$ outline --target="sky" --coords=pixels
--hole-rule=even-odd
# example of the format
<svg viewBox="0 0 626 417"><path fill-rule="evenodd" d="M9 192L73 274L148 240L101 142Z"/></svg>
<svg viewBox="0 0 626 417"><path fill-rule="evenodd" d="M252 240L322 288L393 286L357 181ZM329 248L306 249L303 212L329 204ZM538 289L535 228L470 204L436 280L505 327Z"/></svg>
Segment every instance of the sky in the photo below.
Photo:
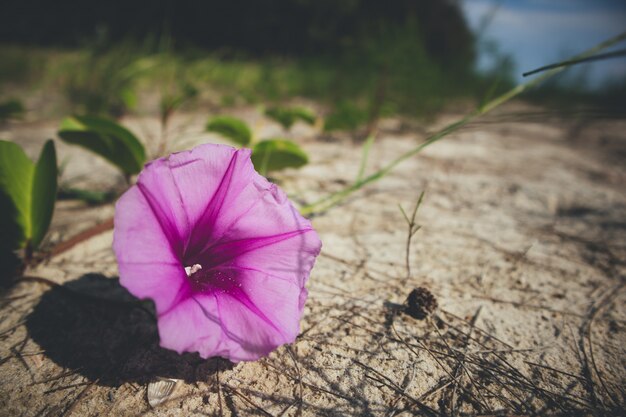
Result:
<svg viewBox="0 0 626 417"><path fill-rule="evenodd" d="M589 48L606 39L626 31L626 0L463 0L462 5L468 22L473 29L481 32L480 39L496 42L500 51L511 56L515 63L515 73L518 81L523 80L522 73L542 66L556 62ZM621 57L591 64L582 64L577 71L585 72L590 87L600 86L607 82L626 79L626 57ZM493 67L494 61L492 57L484 53L479 58L479 68L483 69ZM626 48L626 42L622 42L611 50Z"/></svg>

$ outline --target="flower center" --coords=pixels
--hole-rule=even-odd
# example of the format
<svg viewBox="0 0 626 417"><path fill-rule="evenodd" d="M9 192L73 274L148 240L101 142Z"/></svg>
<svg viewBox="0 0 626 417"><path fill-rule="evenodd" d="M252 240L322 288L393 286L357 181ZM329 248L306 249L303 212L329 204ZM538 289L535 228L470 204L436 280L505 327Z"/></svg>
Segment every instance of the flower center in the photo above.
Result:
<svg viewBox="0 0 626 417"><path fill-rule="evenodd" d="M195 264L190 267L185 267L185 271L192 288L193 292L205 292L211 290L216 291L220 291L223 293L232 292L237 288L241 287L241 283L237 279L237 274L235 270L231 269L203 269L201 265Z"/></svg>
<svg viewBox="0 0 626 417"><path fill-rule="evenodd" d="M199 264L194 264L193 266L184 268L187 275L189 277L197 272L202 269L202 266Z"/></svg>

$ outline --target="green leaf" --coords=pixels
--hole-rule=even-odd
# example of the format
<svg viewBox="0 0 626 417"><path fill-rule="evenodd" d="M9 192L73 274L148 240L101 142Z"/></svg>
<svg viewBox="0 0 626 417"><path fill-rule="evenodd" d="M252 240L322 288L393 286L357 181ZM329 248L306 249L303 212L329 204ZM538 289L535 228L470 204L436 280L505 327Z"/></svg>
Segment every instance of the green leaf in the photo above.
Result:
<svg viewBox="0 0 626 417"><path fill-rule="evenodd" d="M36 249L43 239L49 228L53 212L56 199L57 185L57 161L55 147L52 140L48 140L45 144L42 150L38 161L34 169L31 197L31 217L32 231L30 240L32 249Z"/></svg>
<svg viewBox="0 0 626 417"><path fill-rule="evenodd" d="M12 142L0 141L0 227L3 232L0 242L0 253L14 250L28 246L32 249L36 249L43 239L48 230L52 216L56 199L57 181L57 168L56 153L53 141L49 139L43 148L38 161L35 165L26 155L20 146Z"/></svg>
<svg viewBox="0 0 626 417"><path fill-rule="evenodd" d="M245 122L237 118L229 116L218 116L209 121L206 127L206 131L217 133L237 144L243 146L247 146L252 141L252 132Z"/></svg>
<svg viewBox="0 0 626 417"><path fill-rule="evenodd" d="M128 130L122 126L110 120L94 116L71 116L63 120L58 134L63 141L83 147L101 156L117 167L126 175L138 174L146 161L145 149L138 139Z"/></svg>
<svg viewBox="0 0 626 417"><path fill-rule="evenodd" d="M34 164L26 155L20 146L14 143L0 140L0 229L2 233L0 240L0 248L7 250L13 250L24 246L31 233L31 216L30 218L32 180L34 172Z"/></svg>
<svg viewBox="0 0 626 417"><path fill-rule="evenodd" d="M117 195L114 191L100 191L75 188L60 188L57 195L59 199L76 200L80 200L90 205L100 205L114 201Z"/></svg>
<svg viewBox="0 0 626 417"><path fill-rule="evenodd" d="M306 123L311 125L315 123L315 115L308 109L300 107L287 108L279 107L273 107L266 110L264 114L280 124L286 129L290 129L291 127L297 120L301 120Z"/></svg>
<svg viewBox="0 0 626 417"><path fill-rule="evenodd" d="M10 119L14 119L19 117L23 114L25 110L22 102L16 99L11 99L0 103L0 122L2 122Z"/></svg>
<svg viewBox="0 0 626 417"><path fill-rule="evenodd" d="M349 101L341 101L336 106L333 112L326 117L324 130L328 132L339 130L354 130L367 121L368 115L366 110Z"/></svg>
<svg viewBox="0 0 626 417"><path fill-rule="evenodd" d="M274 139L269 139L259 142L254 146L251 158L256 169L263 175L270 171L274 171L289 168L298 168L308 163L308 156L297 144L291 141L283 139L276 138Z"/></svg>
<svg viewBox="0 0 626 417"><path fill-rule="evenodd" d="M291 110L296 118L310 125L311 125L315 124L316 118L315 114L310 110L306 108L298 107L291 109Z"/></svg>
<svg viewBox="0 0 626 417"><path fill-rule="evenodd" d="M127 110L128 109L135 109L138 103L138 99L137 95L133 89L129 88L124 88L119 91L119 98Z"/></svg>

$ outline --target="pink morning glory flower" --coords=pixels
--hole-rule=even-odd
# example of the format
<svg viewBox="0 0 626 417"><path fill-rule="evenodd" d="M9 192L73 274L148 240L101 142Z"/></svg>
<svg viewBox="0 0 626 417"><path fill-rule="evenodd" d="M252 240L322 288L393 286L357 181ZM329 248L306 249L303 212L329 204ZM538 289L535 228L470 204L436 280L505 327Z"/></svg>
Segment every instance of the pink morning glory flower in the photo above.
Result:
<svg viewBox="0 0 626 417"><path fill-rule="evenodd" d="M116 206L113 248L118 260L121 285L138 298L153 299L156 308L161 346L179 352L197 352L204 358L219 356L235 361L256 360L283 344L293 342L299 332L299 323L307 296L305 285L322 244L308 220L302 217L289 201L283 191L254 171L248 149L236 150L228 146L207 144L153 161L144 168L136 184L121 197Z"/></svg>

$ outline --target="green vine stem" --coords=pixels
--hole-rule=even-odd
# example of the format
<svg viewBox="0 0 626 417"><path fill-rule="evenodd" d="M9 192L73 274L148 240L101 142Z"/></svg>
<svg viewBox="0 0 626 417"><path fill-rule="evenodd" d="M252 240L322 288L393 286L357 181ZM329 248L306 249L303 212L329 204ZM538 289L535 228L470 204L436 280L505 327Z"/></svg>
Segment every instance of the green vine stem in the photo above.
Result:
<svg viewBox="0 0 626 417"><path fill-rule="evenodd" d="M401 163L422 151L425 148L459 129L475 119L489 112L529 89L564 70L567 66L550 69L542 75L530 81L520 84L503 94L491 100L457 121L452 123L430 136L426 141L414 148L404 153L379 170L364 178L360 178L352 184L313 203L304 206L299 210L304 216L308 216L325 211L338 204L352 194L366 185L381 179ZM626 31L603 42L590 49L571 58L567 61L572 61L587 57L626 39Z"/></svg>

